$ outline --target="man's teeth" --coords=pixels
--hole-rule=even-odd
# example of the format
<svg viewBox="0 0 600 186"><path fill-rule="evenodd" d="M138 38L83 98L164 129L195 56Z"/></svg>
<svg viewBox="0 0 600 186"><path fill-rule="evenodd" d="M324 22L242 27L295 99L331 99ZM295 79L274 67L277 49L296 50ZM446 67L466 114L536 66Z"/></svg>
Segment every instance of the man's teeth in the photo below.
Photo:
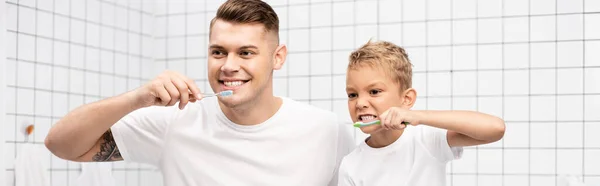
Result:
<svg viewBox="0 0 600 186"><path fill-rule="evenodd" d="M223 83L227 86L232 87L239 86L243 84L243 81L226 81Z"/></svg>
<svg viewBox="0 0 600 186"><path fill-rule="evenodd" d="M367 116L361 116L361 120L366 121L373 120L375 117L371 115Z"/></svg>

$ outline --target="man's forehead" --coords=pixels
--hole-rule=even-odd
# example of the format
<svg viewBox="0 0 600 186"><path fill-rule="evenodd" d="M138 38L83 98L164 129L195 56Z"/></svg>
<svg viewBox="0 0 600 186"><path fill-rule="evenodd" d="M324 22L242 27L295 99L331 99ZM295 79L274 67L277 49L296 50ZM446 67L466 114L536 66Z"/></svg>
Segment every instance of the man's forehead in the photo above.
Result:
<svg viewBox="0 0 600 186"><path fill-rule="evenodd" d="M267 41L274 41L278 44L276 35L272 32L268 32L262 24L256 23L234 23L221 20L216 20L212 26L210 35L209 40L211 44L225 43L234 42L253 42L251 43L245 43L244 45L250 44L257 45L261 44Z"/></svg>

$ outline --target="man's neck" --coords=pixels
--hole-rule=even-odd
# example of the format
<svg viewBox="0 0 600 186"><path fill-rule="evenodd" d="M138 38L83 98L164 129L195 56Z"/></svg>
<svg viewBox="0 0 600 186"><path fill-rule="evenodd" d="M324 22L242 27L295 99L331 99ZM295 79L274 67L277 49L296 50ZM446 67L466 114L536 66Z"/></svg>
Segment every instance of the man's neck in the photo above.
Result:
<svg viewBox="0 0 600 186"><path fill-rule="evenodd" d="M369 146L373 148L381 148L390 145L399 139L402 134L403 134L404 130L386 130L382 129L379 132L371 134L371 135L366 142L368 146Z"/></svg>
<svg viewBox="0 0 600 186"><path fill-rule="evenodd" d="M239 105L235 108L231 108L221 104L221 108L227 118L233 122L240 125L254 125L259 124L267 120L273 116L280 108L282 104L282 99L271 95L266 95L255 99L250 102L243 105Z"/></svg>

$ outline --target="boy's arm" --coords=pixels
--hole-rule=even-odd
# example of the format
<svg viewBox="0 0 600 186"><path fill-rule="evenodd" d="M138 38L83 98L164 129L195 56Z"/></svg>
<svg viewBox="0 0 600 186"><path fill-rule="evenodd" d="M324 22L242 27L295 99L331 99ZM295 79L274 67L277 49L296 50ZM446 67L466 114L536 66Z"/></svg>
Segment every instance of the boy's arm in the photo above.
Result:
<svg viewBox="0 0 600 186"><path fill-rule="evenodd" d="M495 116L473 111L413 111L418 113L420 119L418 123L448 130L447 135L447 139L449 146L453 147L458 146L471 146L495 142L499 140L503 137L505 130L505 125L503 120Z"/></svg>

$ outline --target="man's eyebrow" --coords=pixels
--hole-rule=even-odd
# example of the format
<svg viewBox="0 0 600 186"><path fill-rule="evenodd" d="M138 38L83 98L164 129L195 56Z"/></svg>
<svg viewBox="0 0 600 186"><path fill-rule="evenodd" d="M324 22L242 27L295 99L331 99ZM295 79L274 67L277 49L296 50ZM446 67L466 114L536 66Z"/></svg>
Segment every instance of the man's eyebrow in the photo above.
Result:
<svg viewBox="0 0 600 186"><path fill-rule="evenodd" d="M223 49L225 48L219 45L213 44L212 44L208 47L211 49Z"/></svg>
<svg viewBox="0 0 600 186"><path fill-rule="evenodd" d="M241 49L258 49L258 47L253 45L245 45L241 47L239 48Z"/></svg>

